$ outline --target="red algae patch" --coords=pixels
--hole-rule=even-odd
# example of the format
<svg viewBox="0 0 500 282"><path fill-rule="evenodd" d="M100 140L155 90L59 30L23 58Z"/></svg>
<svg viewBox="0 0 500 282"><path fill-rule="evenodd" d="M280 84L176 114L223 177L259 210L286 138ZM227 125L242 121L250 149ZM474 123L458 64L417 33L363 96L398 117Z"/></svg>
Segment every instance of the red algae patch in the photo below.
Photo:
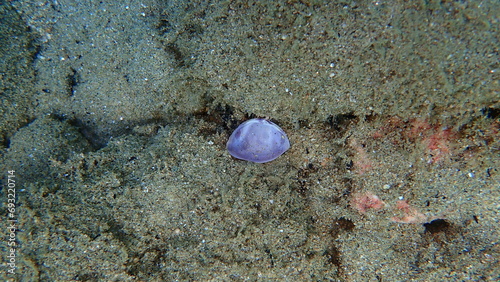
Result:
<svg viewBox="0 0 500 282"><path fill-rule="evenodd" d="M403 216L397 217L396 216L391 218L392 221L399 223L411 223L415 224L419 223L423 223L427 222L427 216L420 212L417 208L413 207L405 200L399 200L396 204L396 209L401 211L403 212Z"/></svg>
<svg viewBox="0 0 500 282"><path fill-rule="evenodd" d="M353 138L349 142L349 146L355 150L355 154L353 158L353 164L355 169L357 173L361 175L371 170L374 166L374 165L367 152L363 145L360 145L357 140Z"/></svg>
<svg viewBox="0 0 500 282"><path fill-rule="evenodd" d="M370 192L365 192L363 193L356 193L354 194L352 199L351 200L351 206L359 212L364 214L367 210L371 209L378 210L382 209L385 205L385 203L376 195Z"/></svg>
<svg viewBox="0 0 500 282"><path fill-rule="evenodd" d="M439 123L433 124L426 119L416 118L405 121L396 116L387 119L384 125L371 134L374 139L380 139L385 138L390 141L393 145L402 146L406 143L414 144L422 149L426 154L420 157L425 160L430 164L439 163L443 161L448 157L452 156L454 147L460 135L451 127L447 127Z"/></svg>
<svg viewBox="0 0 500 282"><path fill-rule="evenodd" d="M445 157L451 155L452 140L457 139L457 134L449 128L444 129L434 128L433 133L427 137L422 140L425 145L427 150L431 157L428 161L428 163L434 163L442 161Z"/></svg>

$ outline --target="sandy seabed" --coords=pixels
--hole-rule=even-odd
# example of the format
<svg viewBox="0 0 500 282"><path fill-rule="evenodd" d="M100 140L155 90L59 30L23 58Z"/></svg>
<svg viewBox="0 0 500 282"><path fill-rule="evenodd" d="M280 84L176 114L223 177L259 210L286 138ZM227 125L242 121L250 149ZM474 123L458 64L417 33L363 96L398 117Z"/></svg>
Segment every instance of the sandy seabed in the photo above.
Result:
<svg viewBox="0 0 500 282"><path fill-rule="evenodd" d="M5 233L2 243L2 281L495 281L500 280L500 173L499 1L75 1L1 1L0 113L0 165L2 176L2 223ZM233 159L225 149L228 136L240 123L254 117L268 117L286 131L292 147L278 159L263 165Z"/></svg>

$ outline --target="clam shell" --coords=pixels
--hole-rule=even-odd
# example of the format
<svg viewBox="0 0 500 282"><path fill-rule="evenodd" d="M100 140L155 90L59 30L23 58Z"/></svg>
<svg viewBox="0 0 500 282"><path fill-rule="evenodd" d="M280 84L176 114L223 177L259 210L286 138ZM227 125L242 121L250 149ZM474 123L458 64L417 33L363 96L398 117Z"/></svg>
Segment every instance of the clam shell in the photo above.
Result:
<svg viewBox="0 0 500 282"><path fill-rule="evenodd" d="M257 163L263 163L271 161L277 158L290 148L290 144L286 133L276 124L266 119L260 118L256 118L243 122L231 135L227 143L227 149L232 156L236 158Z"/></svg>

